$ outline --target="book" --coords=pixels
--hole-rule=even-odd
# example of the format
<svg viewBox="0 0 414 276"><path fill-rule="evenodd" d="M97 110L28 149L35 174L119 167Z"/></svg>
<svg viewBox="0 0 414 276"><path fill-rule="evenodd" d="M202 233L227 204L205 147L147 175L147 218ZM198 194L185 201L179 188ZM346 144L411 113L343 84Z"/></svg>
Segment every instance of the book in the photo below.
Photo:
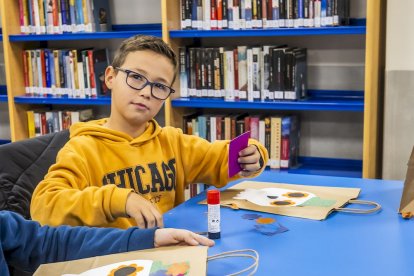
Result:
<svg viewBox="0 0 414 276"><path fill-rule="evenodd" d="M110 91L108 87L106 86L105 81L105 71L109 64L108 54L108 50L106 47L105 49L101 49L93 50L92 56L93 58L93 71L96 88L97 96L103 97L107 97L110 96Z"/></svg>
<svg viewBox="0 0 414 276"><path fill-rule="evenodd" d="M92 30L96 32L100 32L111 31L112 29L112 22L110 14L109 1L110 0L91 0L93 4L92 7L93 13Z"/></svg>
<svg viewBox="0 0 414 276"><path fill-rule="evenodd" d="M281 121L281 146L280 163L280 167L285 169L290 168L296 166L298 162L299 144L299 121L297 116L293 115L294 116L284 116Z"/></svg>

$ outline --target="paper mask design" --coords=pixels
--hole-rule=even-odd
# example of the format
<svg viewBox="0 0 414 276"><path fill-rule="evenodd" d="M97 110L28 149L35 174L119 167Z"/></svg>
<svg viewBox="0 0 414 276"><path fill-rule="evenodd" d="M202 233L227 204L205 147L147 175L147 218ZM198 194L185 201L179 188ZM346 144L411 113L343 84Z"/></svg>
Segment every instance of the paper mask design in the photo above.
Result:
<svg viewBox="0 0 414 276"><path fill-rule="evenodd" d="M317 197L313 194L308 192L304 192L279 188L265 188L263 189L246 189L238 194L234 199L246 200L254 204L262 206L273 206L277 207L292 206L296 206L301 204L307 201L312 198Z"/></svg>
<svg viewBox="0 0 414 276"><path fill-rule="evenodd" d="M88 270L80 274L64 274L63 276L84 276L105 275L109 275L113 276L114 275L124 276L130 275L149 276L151 268L153 261L151 260L130 260L132 261L127 261L115 263L103 266Z"/></svg>

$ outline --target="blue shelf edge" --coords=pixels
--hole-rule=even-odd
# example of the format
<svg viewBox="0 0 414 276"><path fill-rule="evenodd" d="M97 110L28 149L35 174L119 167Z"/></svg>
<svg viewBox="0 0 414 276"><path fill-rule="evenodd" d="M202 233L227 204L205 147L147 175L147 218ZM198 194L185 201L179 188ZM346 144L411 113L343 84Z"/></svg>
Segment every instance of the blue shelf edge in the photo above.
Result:
<svg viewBox="0 0 414 276"><path fill-rule="evenodd" d="M15 96L14 99L15 103L22 104L44 104L67 105L110 105L111 101L110 97L87 98L79 98L57 97L42 97L20 96Z"/></svg>
<svg viewBox="0 0 414 276"><path fill-rule="evenodd" d="M265 102L257 101L253 102L243 101L226 101L222 99L200 98L178 98L171 101L173 107L206 108L239 109L277 110L303 110L326 111L351 111L360 112L364 111L364 100L363 91L342 91L320 90L308 90L309 98L307 99L295 101L273 101Z"/></svg>
<svg viewBox="0 0 414 276"><path fill-rule="evenodd" d="M128 38L134 35L140 34L153 36L162 37L161 24L142 24L120 25L112 25L112 31L104 32L90 32L76 33L54 34L44 34L38 35L34 34L24 35L23 34L11 35L8 37L11 42L38 41L50 41L73 40L78 40L101 39L107 39Z"/></svg>
<svg viewBox="0 0 414 276"><path fill-rule="evenodd" d="M7 92L7 86L5 85L0 85L0 102L6 102L8 101Z"/></svg>
<svg viewBox="0 0 414 276"><path fill-rule="evenodd" d="M311 157L304 157L300 156L298 162L299 160L299 165L293 168L279 170L267 168L266 170L282 173L304 174L313 175L320 175L344 177L362 178L362 160L347 159L333 158Z"/></svg>
<svg viewBox="0 0 414 276"><path fill-rule="evenodd" d="M12 142L10 140L0 139L0 145L6 144Z"/></svg>
<svg viewBox="0 0 414 276"><path fill-rule="evenodd" d="M307 28L285 28L263 29L252 29L230 30L170 30L170 38L191 38L224 37L240 37L263 36L261 37L270 36L295 36L318 35L362 35L366 34L366 26L339 26L335 27L329 27Z"/></svg>

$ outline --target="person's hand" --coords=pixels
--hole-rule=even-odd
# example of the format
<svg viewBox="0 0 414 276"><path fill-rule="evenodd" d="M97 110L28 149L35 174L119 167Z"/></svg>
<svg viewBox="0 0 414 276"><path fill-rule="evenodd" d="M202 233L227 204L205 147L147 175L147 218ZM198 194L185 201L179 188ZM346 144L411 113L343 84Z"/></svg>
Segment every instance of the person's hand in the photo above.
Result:
<svg viewBox="0 0 414 276"><path fill-rule="evenodd" d="M255 145L249 145L249 146L239 152L239 155L238 162L240 166L243 170L239 173L242 177L247 177L253 174L262 168L261 167L260 161L261 157L260 153L258 149Z"/></svg>
<svg viewBox="0 0 414 276"><path fill-rule="evenodd" d="M149 201L136 193L131 192L128 196L126 203L126 212L128 216L135 219L136 223L139 228L144 228L163 227L163 219L161 214L157 208Z"/></svg>
<svg viewBox="0 0 414 276"><path fill-rule="evenodd" d="M154 247L168 246L173 245L189 245L193 246L200 245L208 246L210 247L214 245L214 241L208 238L187 230L170 228L165 228L163 229L157 229L155 232L154 243Z"/></svg>

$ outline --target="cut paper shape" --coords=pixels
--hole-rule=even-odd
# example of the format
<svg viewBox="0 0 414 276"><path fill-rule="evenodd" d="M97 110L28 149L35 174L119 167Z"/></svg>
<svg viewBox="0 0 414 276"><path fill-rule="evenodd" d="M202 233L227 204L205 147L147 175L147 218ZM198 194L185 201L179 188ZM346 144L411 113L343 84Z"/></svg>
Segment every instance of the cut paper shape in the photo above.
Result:
<svg viewBox="0 0 414 276"><path fill-rule="evenodd" d="M248 131L244 133L231 140L229 146L228 168L228 178L232 177L238 173L243 170L238 162L239 154L239 152L248 146L248 141L250 137L250 131Z"/></svg>
<svg viewBox="0 0 414 276"><path fill-rule="evenodd" d="M246 200L254 204L262 206L285 207L292 206L296 206L301 204L316 196L312 193L299 191L280 188L266 188L262 189L246 189L241 192L232 198L237 199Z"/></svg>
<svg viewBox="0 0 414 276"><path fill-rule="evenodd" d="M105 275L112 276L117 275L124 276L129 275L150 276L151 267L153 262L152 260L131 260L129 261L119 262L103 266L88 270L80 274L65 274L61 276L86 276Z"/></svg>
<svg viewBox="0 0 414 276"><path fill-rule="evenodd" d="M284 233L285 232L290 230L279 223L274 223L272 224L258 224L254 225L256 231L257 231L264 235L268 236L272 236L276 234Z"/></svg>
<svg viewBox="0 0 414 276"><path fill-rule="evenodd" d="M271 224L275 222L275 219L271 218L261 217L263 218L259 218L255 221L259 224Z"/></svg>
<svg viewBox="0 0 414 276"><path fill-rule="evenodd" d="M323 199L319 197L315 197L313 198L312 198L299 205L300 206L307 206L324 207L329 207L335 204L336 202L336 200L328 199Z"/></svg>
<svg viewBox="0 0 414 276"><path fill-rule="evenodd" d="M188 274L190 270L190 266L189 262L184 262L169 264L168 265L164 264L160 261L155 261L151 269L151 272L149 276L181 276L188 275Z"/></svg>
<svg viewBox="0 0 414 276"><path fill-rule="evenodd" d="M255 214L245 214L241 217L244 219L251 220L255 220L261 217L261 215Z"/></svg>

